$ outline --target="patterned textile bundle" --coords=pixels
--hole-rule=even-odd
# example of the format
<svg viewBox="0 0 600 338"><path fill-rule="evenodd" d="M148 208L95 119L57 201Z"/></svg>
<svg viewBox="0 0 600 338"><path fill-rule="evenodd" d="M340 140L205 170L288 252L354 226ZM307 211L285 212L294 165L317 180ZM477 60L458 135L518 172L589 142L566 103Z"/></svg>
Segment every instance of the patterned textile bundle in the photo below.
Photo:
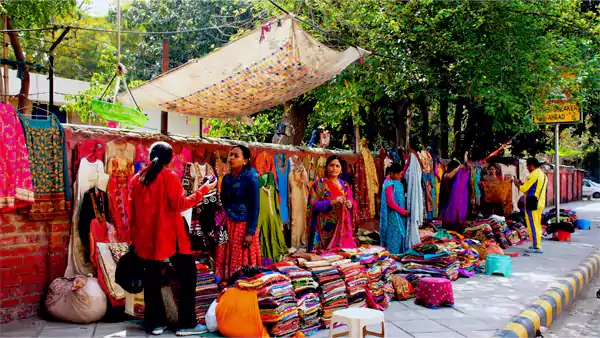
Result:
<svg viewBox="0 0 600 338"><path fill-rule="evenodd" d="M301 332L307 336L316 333L321 326L321 306L319 294L319 284L314 281L311 272L302 269L298 267L291 262L282 262L274 266L280 272L286 275L290 279L294 289L300 322L299 327Z"/></svg>
<svg viewBox="0 0 600 338"><path fill-rule="evenodd" d="M456 253L448 251L444 246L433 244L420 244L415 246L410 250L406 254L401 260L403 267L403 271L426 276L446 278L446 279L455 280L459 277L457 257Z"/></svg>
<svg viewBox="0 0 600 338"><path fill-rule="evenodd" d="M205 316L211 304L217 297L219 292L217 280L213 271L206 265L196 262L197 277L196 282L195 309L197 319L200 324L205 324Z"/></svg>
<svg viewBox="0 0 600 338"><path fill-rule="evenodd" d="M505 249L509 247L511 244L507 238L507 235L509 235L510 231L507 227L507 225L503 218L496 217L492 217L488 220L494 234L494 238L501 248Z"/></svg>
<svg viewBox="0 0 600 338"><path fill-rule="evenodd" d="M342 275L336 267L330 265L326 262L330 266L314 266L308 268L316 282L321 286L321 292L320 297L323 310L322 324L324 327L328 327L330 323L333 311L344 309L348 307L348 299L346 293L346 287Z"/></svg>
<svg viewBox="0 0 600 338"><path fill-rule="evenodd" d="M385 291L385 287L386 281L384 280L383 269L383 261L377 261L367 267L368 283L368 291L378 309L382 310L387 308L389 301L388 295Z"/></svg>
<svg viewBox="0 0 600 338"><path fill-rule="evenodd" d="M261 319L271 336L276 337L287 337L295 335L299 329L299 322L298 310L293 286L290 278L280 273L268 271L257 275L252 278L246 279L241 279L236 282L236 287L245 290L253 290L257 291Z"/></svg>
<svg viewBox="0 0 600 338"><path fill-rule="evenodd" d="M475 222L464 230L464 234L465 238L471 238L483 242L494 238L494 234L491 226L486 220L482 222Z"/></svg>
<svg viewBox="0 0 600 338"><path fill-rule="evenodd" d="M516 231L518 235L520 240L518 244L522 243L524 241L528 240L529 235L526 227L524 223L512 220L507 220L507 225L510 230L515 231Z"/></svg>
<svg viewBox="0 0 600 338"><path fill-rule="evenodd" d="M368 280L365 269L359 262L346 262L345 263L337 265L339 270L344 278L344 280L346 287L346 293L348 297L349 307L366 307L366 289Z"/></svg>

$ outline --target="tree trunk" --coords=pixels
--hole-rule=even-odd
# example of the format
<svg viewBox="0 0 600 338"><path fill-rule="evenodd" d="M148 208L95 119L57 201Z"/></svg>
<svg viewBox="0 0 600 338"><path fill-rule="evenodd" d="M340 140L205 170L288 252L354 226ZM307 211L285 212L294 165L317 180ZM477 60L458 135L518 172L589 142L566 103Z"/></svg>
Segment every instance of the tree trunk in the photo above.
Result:
<svg viewBox="0 0 600 338"><path fill-rule="evenodd" d="M24 63L24 77L21 83L21 89L19 93L18 100L18 110L27 106L29 92L30 82L30 78L29 73L27 69L27 65ZM8 35L17 61L25 62L25 57L18 37L17 32L12 31L7 33ZM14 29L11 22L10 18L7 18L7 27L9 31Z"/></svg>
<svg viewBox="0 0 600 338"><path fill-rule="evenodd" d="M421 140L423 144L423 148L427 148L430 142L429 133L430 133L429 114L428 105L425 96L419 96L419 109L422 116Z"/></svg>
<svg viewBox="0 0 600 338"><path fill-rule="evenodd" d="M449 102L447 97L445 97L440 100L440 108L439 115L440 113L441 136L441 154L442 158L447 159L449 155L449 133L448 110L448 106Z"/></svg>
<svg viewBox="0 0 600 338"><path fill-rule="evenodd" d="M460 159L460 154L462 151L463 144L462 143L462 135L463 133L462 128L462 124L464 116L464 101L461 97L456 102L455 114L454 121L453 129L454 135L454 147L455 151L454 156Z"/></svg>
<svg viewBox="0 0 600 338"><path fill-rule="evenodd" d="M407 117L409 104L409 100L406 99L396 100L394 107L395 116L394 123L396 130L396 145L405 148L409 145L406 142L409 133L408 128Z"/></svg>
<svg viewBox="0 0 600 338"><path fill-rule="evenodd" d="M308 122L308 116L312 108L310 104L304 103L300 103L296 100L284 102L284 113L282 123L285 128L285 133L282 135L275 135L273 138L273 143L289 145L301 145Z"/></svg>

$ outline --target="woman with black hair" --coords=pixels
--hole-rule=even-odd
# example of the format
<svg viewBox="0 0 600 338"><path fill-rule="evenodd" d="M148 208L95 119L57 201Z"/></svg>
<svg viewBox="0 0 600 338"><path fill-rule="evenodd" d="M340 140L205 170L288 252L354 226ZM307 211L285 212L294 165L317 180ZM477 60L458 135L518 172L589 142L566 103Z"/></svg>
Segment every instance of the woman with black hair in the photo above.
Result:
<svg viewBox="0 0 600 338"><path fill-rule="evenodd" d="M227 158L232 172L224 176L221 188L221 199L227 219L227 231L229 235L229 242L222 249L217 252L216 263L216 273L225 281L242 266L261 266L261 251L257 229L259 210L259 188L258 173L252 166L250 162L251 153L247 147L239 145L232 148Z"/></svg>
<svg viewBox="0 0 600 338"><path fill-rule="evenodd" d="M353 198L352 190L348 183L339 178L342 171L341 160L338 156L334 155L328 158L326 162L326 177L317 180L313 185L309 193L309 199L310 219L309 230L308 251L327 249L352 248L356 247L356 243L353 236L352 213L356 211L356 203Z"/></svg>
<svg viewBox="0 0 600 338"><path fill-rule="evenodd" d="M381 245L385 247L392 254L402 254L410 249L406 240L407 230L407 217L409 213L406 209L406 200L404 187L401 181L403 175L402 173L403 169L401 165L397 163L393 163L388 170L389 175L384 182L382 192L380 209L380 227Z"/></svg>
<svg viewBox="0 0 600 338"><path fill-rule="evenodd" d="M173 157L173 151L170 145L164 142L156 142L151 146L149 156L151 164L136 175L131 182L131 193L129 199L129 207L132 245L137 255L144 260L145 267L144 280L144 295L145 309L144 320L147 331L156 336L164 333L166 316L161 293L161 277L165 259L169 259L173 265L179 285L179 302L178 306L179 324L178 336L186 336L205 333L207 328L203 325L197 324L195 310L196 267L192 253L190 239L180 213L202 201L204 195L216 186L216 180L207 183L187 198L179 176L167 168Z"/></svg>

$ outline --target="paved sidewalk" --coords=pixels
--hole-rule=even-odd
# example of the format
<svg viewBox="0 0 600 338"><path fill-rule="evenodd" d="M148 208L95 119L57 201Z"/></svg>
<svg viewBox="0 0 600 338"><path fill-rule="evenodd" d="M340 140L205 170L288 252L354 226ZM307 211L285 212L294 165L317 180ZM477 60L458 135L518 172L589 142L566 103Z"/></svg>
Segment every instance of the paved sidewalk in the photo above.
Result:
<svg viewBox="0 0 600 338"><path fill-rule="evenodd" d="M445 338L462 337L476 338L481 337L490 337L549 287L556 279L564 276L574 268L600 244L600 202L579 202L560 206L575 209L580 217L592 219L592 231L579 231L574 234L572 243L564 243L545 241L543 245L546 252L542 255L521 256L528 244L511 248L506 252L520 252L519 257L513 258L513 275L509 278L479 274L469 279L460 279L452 284L456 303L454 308L429 309L415 305L412 301L392 302L385 312L386 322L386 336L395 338L412 337L441 337ZM24 320L0 326L0 337L145 337L145 333L135 326L125 323L102 323L84 326L41 321L37 319ZM312 337L323 338L328 336L328 331L322 330ZM164 337L173 337L173 333L167 332ZM378 331L379 327L372 327L372 331Z"/></svg>

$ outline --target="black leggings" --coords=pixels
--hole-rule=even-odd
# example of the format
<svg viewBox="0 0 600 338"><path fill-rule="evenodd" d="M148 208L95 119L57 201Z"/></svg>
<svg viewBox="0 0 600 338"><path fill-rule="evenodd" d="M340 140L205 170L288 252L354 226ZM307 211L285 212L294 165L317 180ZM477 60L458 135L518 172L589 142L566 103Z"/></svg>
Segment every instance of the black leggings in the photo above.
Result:
<svg viewBox="0 0 600 338"><path fill-rule="evenodd" d="M177 253L170 259L175 271L175 276L179 286L178 299L178 314L179 322L178 324L180 329L194 328L197 324L195 309L196 269L195 262L193 256L188 254L181 254ZM163 261L145 260L146 267L144 277L144 298L145 308L144 321L147 331L160 327L166 326L166 312L161 292L162 284L162 272L165 264Z"/></svg>

